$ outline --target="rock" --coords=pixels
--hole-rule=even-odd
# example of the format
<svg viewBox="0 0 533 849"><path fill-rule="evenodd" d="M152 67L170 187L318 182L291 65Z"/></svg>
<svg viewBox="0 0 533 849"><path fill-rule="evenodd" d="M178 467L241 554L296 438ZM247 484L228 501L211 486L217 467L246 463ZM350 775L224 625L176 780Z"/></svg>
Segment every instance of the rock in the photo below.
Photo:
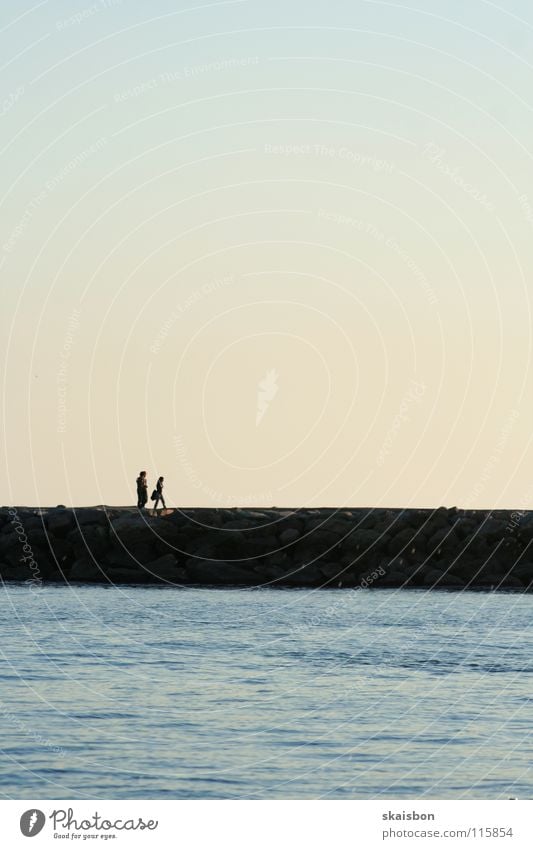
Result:
<svg viewBox="0 0 533 849"><path fill-rule="evenodd" d="M148 544L142 543L136 545L130 549L122 545L118 540L115 540L109 544L104 554L105 562L115 566L130 569L141 568L154 559L154 551L152 546Z"/></svg>
<svg viewBox="0 0 533 849"><path fill-rule="evenodd" d="M325 529L327 526L327 518L319 514L320 515L312 515L304 518L303 522L306 532L314 531L318 529L321 530ZM283 527L287 527L287 522L291 522L290 518L283 523Z"/></svg>
<svg viewBox="0 0 533 849"><path fill-rule="evenodd" d="M289 545L294 542L300 538L300 532L295 528L286 528L279 536L279 540L282 545Z"/></svg>
<svg viewBox="0 0 533 849"><path fill-rule="evenodd" d="M423 584L426 586L433 586L439 583L443 576L443 572L437 569L432 568L425 575L423 579Z"/></svg>
<svg viewBox="0 0 533 849"><path fill-rule="evenodd" d="M257 527L257 522L251 519L243 518L236 519L230 519L224 522L222 526L223 530L241 530L252 529Z"/></svg>
<svg viewBox="0 0 533 849"><path fill-rule="evenodd" d="M19 534L14 529L10 527L8 533L2 534L1 543L1 548L2 554L9 558L9 552L13 551L15 557L21 556L24 543L19 538Z"/></svg>
<svg viewBox="0 0 533 849"><path fill-rule="evenodd" d="M14 563L4 563L0 564L0 574L3 580L7 581L22 582L29 580L36 576L28 569L24 563L18 562Z"/></svg>
<svg viewBox="0 0 533 849"><path fill-rule="evenodd" d="M340 580L345 572L345 568L341 564L324 562L315 564L325 578L330 579L338 578Z"/></svg>
<svg viewBox="0 0 533 849"><path fill-rule="evenodd" d="M522 553L522 547L516 538L511 536L505 536L498 548L495 554L495 559L505 567L505 572L511 566L517 563Z"/></svg>
<svg viewBox="0 0 533 849"><path fill-rule="evenodd" d="M244 568L234 564L222 561L202 560L188 559L185 565L187 575L190 580L195 583L211 585L247 585L258 582L258 577L252 567Z"/></svg>
<svg viewBox="0 0 533 849"><path fill-rule="evenodd" d="M481 523L480 530L480 535L486 538L490 542L497 542L505 536L507 532L507 528L506 523L496 518L490 517Z"/></svg>
<svg viewBox="0 0 533 849"><path fill-rule="evenodd" d="M197 543L204 544L208 542L212 544L217 548L221 546L236 547L240 549L245 545L247 540L254 538L249 531L234 529L227 529L225 525L223 528L205 532L197 539Z"/></svg>
<svg viewBox="0 0 533 849"><path fill-rule="evenodd" d="M446 551L457 550L459 547L459 542L456 534L450 527L444 527L439 529L428 538L426 545L426 550L429 555L436 553L438 556L441 552Z"/></svg>
<svg viewBox="0 0 533 849"><path fill-rule="evenodd" d="M467 555L463 556L453 564L453 572L467 582L472 580L474 576L482 570L484 561L479 561L476 559L472 559Z"/></svg>
<svg viewBox="0 0 533 849"><path fill-rule="evenodd" d="M513 568L512 572L513 576L521 580L527 580L528 582L533 579L533 562L528 561L521 564Z"/></svg>
<svg viewBox="0 0 533 849"><path fill-rule="evenodd" d="M471 559L486 560L492 555L494 547L486 538L476 533L475 535L461 540L459 539L458 549L461 553L461 555Z"/></svg>
<svg viewBox="0 0 533 849"><path fill-rule="evenodd" d="M74 556L73 548L68 541L62 538L57 539L50 537L48 549L50 557L56 567L64 568L72 563Z"/></svg>
<svg viewBox="0 0 533 849"><path fill-rule="evenodd" d="M350 551L363 552L371 550L377 551L383 549L388 545L389 537L381 534L374 530L361 528L352 533L343 540L341 547L343 551Z"/></svg>
<svg viewBox="0 0 533 849"><path fill-rule="evenodd" d="M381 529L381 526L386 527L392 534L395 533L405 525L400 520L400 511L380 508L373 511L375 519L374 529Z"/></svg>
<svg viewBox="0 0 533 849"><path fill-rule="evenodd" d="M37 532L44 536L46 532L46 528L42 517L31 514L29 515L24 515L20 517L20 521L25 533L29 534ZM13 531L15 523L10 522L2 528L2 533L8 533Z"/></svg>
<svg viewBox="0 0 533 849"><path fill-rule="evenodd" d="M442 570L437 568L432 568L426 575L423 582L425 586L436 586L449 589L462 589L465 585L465 581L460 577L446 570Z"/></svg>
<svg viewBox="0 0 533 849"><path fill-rule="evenodd" d="M165 523L180 528L190 529L196 527L202 530L209 529L213 526L218 528L223 522L223 516L221 511L216 509L212 510L204 509L199 509L195 511L174 509L172 512L159 511L157 517L160 524L164 520Z"/></svg>
<svg viewBox="0 0 533 849"><path fill-rule="evenodd" d="M217 550L215 545L211 543L205 543L203 544L196 542L185 550L184 555L194 556L199 559L208 560L217 560ZM161 556L168 553L168 549L164 550L159 550L157 545L156 548ZM220 555L220 559L222 559L222 552L218 552Z"/></svg>
<svg viewBox="0 0 533 849"><path fill-rule="evenodd" d="M442 585L449 589L457 589L459 590L465 588L465 581L457 575L451 572L449 573L445 573L441 582Z"/></svg>
<svg viewBox="0 0 533 849"><path fill-rule="evenodd" d="M179 567L176 558L171 554L167 554L146 564L145 568L148 575L153 579L163 579L166 581L177 581L182 582L187 576L185 569Z"/></svg>
<svg viewBox="0 0 533 849"><path fill-rule="evenodd" d="M102 570L93 560L85 556L74 561L68 574L68 582L82 582L87 583L102 582L106 582L105 576Z"/></svg>
<svg viewBox="0 0 533 849"><path fill-rule="evenodd" d="M46 517L46 525L49 532L57 536L64 535L74 526L74 516L73 511L69 510L55 508L57 509L48 513Z"/></svg>
<svg viewBox="0 0 533 849"><path fill-rule="evenodd" d="M338 517L329 521L324 527L325 530L336 535L339 540L341 540L352 532L357 532L357 527L355 523L346 521Z"/></svg>
<svg viewBox="0 0 533 849"><path fill-rule="evenodd" d="M179 548L184 547L201 538L203 532L189 525L189 533L180 522L165 520L160 520L154 525L155 535L154 543L158 545L164 544ZM208 533L215 533L210 528Z"/></svg>
<svg viewBox="0 0 533 849"><path fill-rule="evenodd" d="M262 563L253 567L253 571L255 578L255 585L271 584L271 583L276 582L286 574L287 569L281 566L268 563Z"/></svg>
<svg viewBox="0 0 533 849"><path fill-rule="evenodd" d="M307 548L315 553L330 551L334 548L340 551L341 547L341 537L338 535L323 529L316 529L316 530L302 538L301 544L306 546Z"/></svg>
<svg viewBox="0 0 533 849"><path fill-rule="evenodd" d="M25 576L31 578L33 574L37 569L43 575L48 574L52 569L51 554L35 546L29 552L25 552L21 546L14 547L2 552L2 559L8 566L15 570L22 569Z"/></svg>
<svg viewBox="0 0 533 849"><path fill-rule="evenodd" d="M202 508L164 511L156 516L130 509L105 507L69 509L61 507L48 509L18 507L0 509L0 559L7 580L24 580L31 576L20 557L31 554L42 578L60 580L62 571L74 580L106 582L105 571L113 582L163 581L220 585L254 585L276 581L292 586L357 586L365 576L381 566L387 571L372 586L397 586L496 589L525 591L533 587L533 563L529 547L533 539L533 512L410 509L257 509ZM151 563L160 574L145 578ZM13 517L20 523L16 532Z"/></svg>
<svg viewBox="0 0 533 849"><path fill-rule="evenodd" d="M217 556L223 559L230 559L246 557L251 559L262 558L267 558L276 553L280 548L280 544L276 538L269 536L262 540L256 540L246 541L241 548L233 547L228 548L225 544L217 547Z"/></svg>
<svg viewBox="0 0 533 849"><path fill-rule="evenodd" d="M257 524L264 524L270 522L270 517L266 513L255 511L247 510L243 511L245 518L253 520Z"/></svg>
<svg viewBox="0 0 533 849"><path fill-rule="evenodd" d="M482 588L502 586L502 582L503 574L496 572L492 564L484 563L470 579L465 579L472 588L484 587Z"/></svg>
<svg viewBox="0 0 533 849"><path fill-rule="evenodd" d="M424 586L424 581L428 573L433 568L427 564L412 565L405 561L403 565L399 564L395 560L390 567L393 573L395 571L403 576L403 584L418 587ZM384 569L388 572L387 565Z"/></svg>
<svg viewBox="0 0 533 849"><path fill-rule="evenodd" d="M173 545L160 539L156 539L151 547L154 553L153 556L153 560L157 557L162 557L166 554L173 554L177 556L182 556L182 551L181 546L177 545Z"/></svg>
<svg viewBox="0 0 533 849"><path fill-rule="evenodd" d="M149 543L157 540L157 533L151 523L153 520L144 514L127 514L111 522L110 537L116 536L119 539L128 547L143 541Z"/></svg>
<svg viewBox="0 0 533 849"><path fill-rule="evenodd" d="M381 576L379 580L376 584L377 587L388 588L398 588L403 586L408 581L408 577L405 572L393 569L385 570L385 575Z"/></svg>
<svg viewBox="0 0 533 849"><path fill-rule="evenodd" d="M467 540L472 538L476 531L478 527L477 523L468 519L464 519L455 525L455 532L460 540Z"/></svg>
<svg viewBox="0 0 533 849"><path fill-rule="evenodd" d="M286 572L284 576L279 579L279 583L288 586L314 586L319 587L325 583L324 577L320 569L315 564L304 564Z"/></svg>
<svg viewBox="0 0 533 849"><path fill-rule="evenodd" d="M84 508L84 509L73 510L74 518L74 522L76 526L83 527L87 525L93 525L107 527L111 524L111 518L105 511L94 508Z"/></svg>
<svg viewBox="0 0 533 849"><path fill-rule="evenodd" d="M96 558L103 556L109 549L111 545L107 531L105 527L94 525L83 525L70 531L65 540L71 545L76 556L80 557L87 554L91 554Z"/></svg>
<svg viewBox="0 0 533 849"><path fill-rule="evenodd" d="M511 574L506 576L501 580L502 584L505 589L524 589L524 582Z"/></svg>
<svg viewBox="0 0 533 849"><path fill-rule="evenodd" d="M522 544L529 544L533 539L533 512L528 512L521 518L518 527L514 530Z"/></svg>
<svg viewBox="0 0 533 849"><path fill-rule="evenodd" d="M387 548L388 554L395 555L402 553L412 548L417 542L420 547L420 538L417 534L417 531L409 527L401 530L390 539Z"/></svg>
<svg viewBox="0 0 533 849"><path fill-rule="evenodd" d="M147 583L149 577L146 572L142 567L129 567L118 564L112 564L106 566L101 577L102 582L106 582L106 575L110 582L120 584L143 584Z"/></svg>
<svg viewBox="0 0 533 849"><path fill-rule="evenodd" d="M421 528L423 524L423 532L426 536L428 538L434 534L439 530L444 529L449 529L451 526L448 520L447 510L440 508L435 511L430 511L426 518L421 524Z"/></svg>
<svg viewBox="0 0 533 849"><path fill-rule="evenodd" d="M279 549L274 551L262 560L265 564L279 567L283 568L287 568L292 565L292 561L286 551Z"/></svg>

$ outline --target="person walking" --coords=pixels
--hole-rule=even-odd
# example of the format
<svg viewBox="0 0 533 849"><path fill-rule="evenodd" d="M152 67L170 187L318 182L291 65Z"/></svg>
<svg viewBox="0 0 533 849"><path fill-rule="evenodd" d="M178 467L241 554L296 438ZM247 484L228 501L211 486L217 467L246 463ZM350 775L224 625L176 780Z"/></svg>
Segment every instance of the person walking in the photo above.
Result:
<svg viewBox="0 0 533 849"><path fill-rule="evenodd" d="M147 475L146 471L141 471L136 481L137 487L137 495L138 499L137 506L139 509L143 509L145 507L148 500L148 496L147 494L148 490Z"/></svg>
<svg viewBox="0 0 533 849"><path fill-rule="evenodd" d="M164 509L166 509L166 506L163 494L164 476L159 477L157 482L156 487L152 495L154 502L154 510L156 510L158 506L160 500Z"/></svg>

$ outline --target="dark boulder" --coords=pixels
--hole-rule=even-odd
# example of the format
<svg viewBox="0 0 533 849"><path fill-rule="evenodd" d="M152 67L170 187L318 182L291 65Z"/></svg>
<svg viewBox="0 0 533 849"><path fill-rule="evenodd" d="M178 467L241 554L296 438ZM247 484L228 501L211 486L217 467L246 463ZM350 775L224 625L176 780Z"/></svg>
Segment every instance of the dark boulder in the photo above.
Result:
<svg viewBox="0 0 533 849"><path fill-rule="evenodd" d="M452 528L448 527L443 527L434 532L427 540L426 546L426 550L429 555L438 555L453 551L457 551L460 546L460 541Z"/></svg>
<svg viewBox="0 0 533 849"><path fill-rule="evenodd" d="M87 525L98 525L104 527L108 527L111 523L111 516L104 510L92 508L73 510L75 527L83 527Z"/></svg>
<svg viewBox="0 0 533 849"><path fill-rule="evenodd" d="M131 569L140 568L154 559L154 551L152 546L145 543L141 543L136 545L130 549L123 545L118 540L114 540L109 546L106 551L103 559L105 563L109 563L118 566Z"/></svg>
<svg viewBox="0 0 533 849"><path fill-rule="evenodd" d="M82 557L74 561L68 574L68 581L73 582L94 583L107 582L103 571L95 561L88 557Z"/></svg>
<svg viewBox="0 0 533 849"><path fill-rule="evenodd" d="M137 567L133 566L129 567L121 564L109 564L103 569L102 582L107 578L109 582L117 584L146 584L150 578L142 566Z"/></svg>
<svg viewBox="0 0 533 849"><path fill-rule="evenodd" d="M520 564L512 569L513 576L519 579L523 582L527 582L529 584L533 579L533 562L528 561Z"/></svg>
<svg viewBox="0 0 533 849"><path fill-rule="evenodd" d="M176 558L171 554L166 554L146 564L145 570L150 580L162 580L168 582L182 583L187 577L187 573L185 569L180 566Z"/></svg>
<svg viewBox="0 0 533 849"><path fill-rule="evenodd" d="M480 534L490 542L497 542L507 535L507 523L499 519L493 517L489 517L480 524Z"/></svg>
<svg viewBox="0 0 533 849"><path fill-rule="evenodd" d="M0 564L0 575L4 581L24 582L30 580L35 577L30 571L27 566L19 561L20 562L8 563L4 563Z"/></svg>
<svg viewBox="0 0 533 849"><path fill-rule="evenodd" d="M198 560L190 558L186 561L185 566L186 572L190 581L194 583L210 585L244 585L253 584L259 582L259 578L251 566L244 568L238 565L224 561L206 560Z"/></svg>
<svg viewBox="0 0 533 849"><path fill-rule="evenodd" d="M417 531L410 527L399 530L389 541L387 547L387 552L392 555L404 553L417 545L420 546L421 542Z"/></svg>
<svg viewBox="0 0 533 849"><path fill-rule="evenodd" d="M74 514L72 510L62 509L56 509L49 512L46 516L46 525L49 532L55 536L65 536L74 525Z"/></svg>
<svg viewBox="0 0 533 849"><path fill-rule="evenodd" d="M139 513L140 514L129 514L122 516L111 523L110 534L110 538L116 537L120 540L128 547L136 544L142 542L150 543L157 539L157 530L153 527L151 518Z"/></svg>
<svg viewBox="0 0 533 849"><path fill-rule="evenodd" d="M314 586L319 587L325 583L324 577L319 567L314 564L303 564L288 570L279 580L279 583L285 586L290 586L294 587L303 586Z"/></svg>
<svg viewBox="0 0 533 849"><path fill-rule="evenodd" d="M282 531L279 535L279 541L281 545L285 546L295 542L301 537L301 533L297 528L290 527Z"/></svg>
<svg viewBox="0 0 533 849"><path fill-rule="evenodd" d="M110 545L109 537L106 527L91 524L73 528L67 536L66 540L71 546L75 554L79 557L85 554L91 554L96 558L100 557L108 550Z"/></svg>

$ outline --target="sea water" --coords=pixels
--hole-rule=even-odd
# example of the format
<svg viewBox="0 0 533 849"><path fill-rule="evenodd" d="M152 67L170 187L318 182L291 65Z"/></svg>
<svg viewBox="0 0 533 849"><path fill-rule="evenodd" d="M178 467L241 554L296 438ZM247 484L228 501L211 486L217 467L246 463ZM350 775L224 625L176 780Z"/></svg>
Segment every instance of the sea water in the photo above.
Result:
<svg viewBox="0 0 533 849"><path fill-rule="evenodd" d="M132 586L45 586L42 590L14 584L1 587L0 793L3 798L170 798L174 799L375 798L530 798L533 794L533 742L530 736L533 711L533 595L397 590L224 589Z"/></svg>

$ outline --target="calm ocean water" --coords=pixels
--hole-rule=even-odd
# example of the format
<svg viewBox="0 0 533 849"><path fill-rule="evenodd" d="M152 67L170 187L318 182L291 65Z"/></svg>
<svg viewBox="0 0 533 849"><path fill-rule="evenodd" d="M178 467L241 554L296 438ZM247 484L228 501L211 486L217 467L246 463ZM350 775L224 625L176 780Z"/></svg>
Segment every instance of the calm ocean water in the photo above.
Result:
<svg viewBox="0 0 533 849"><path fill-rule="evenodd" d="M227 590L127 587L48 587L36 594L22 586L8 585L0 593L2 671L0 698L1 746L0 793L3 798L411 798L530 798L533 794L533 742L530 737L533 701L533 597L529 595L378 590L371 591Z"/></svg>

